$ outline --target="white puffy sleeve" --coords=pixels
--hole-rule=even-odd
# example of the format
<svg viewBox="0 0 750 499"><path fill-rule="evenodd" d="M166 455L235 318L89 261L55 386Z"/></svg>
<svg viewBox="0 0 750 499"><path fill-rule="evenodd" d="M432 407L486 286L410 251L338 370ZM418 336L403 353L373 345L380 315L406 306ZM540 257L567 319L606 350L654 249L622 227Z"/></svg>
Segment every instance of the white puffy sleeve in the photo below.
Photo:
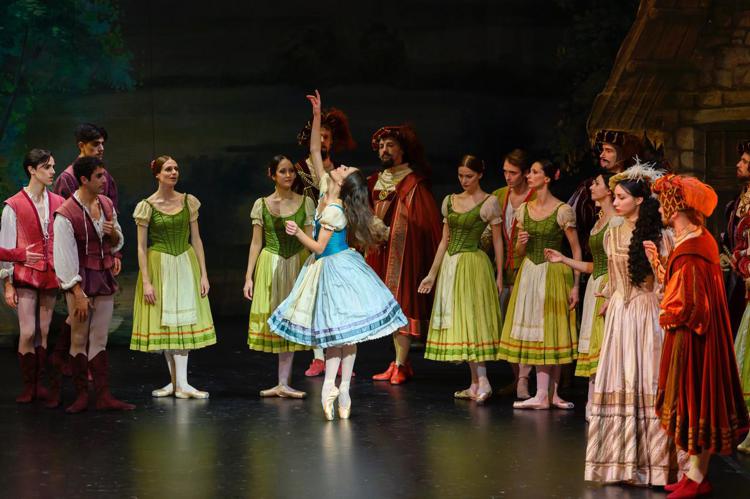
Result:
<svg viewBox="0 0 750 499"><path fill-rule="evenodd" d="M487 200L485 200L480 210L480 217L482 220L490 225L498 225L502 223L503 219L502 211L496 196L489 196Z"/></svg>
<svg viewBox="0 0 750 499"><path fill-rule="evenodd" d="M140 226L149 227L150 221L152 214L152 208L150 204L146 200L142 200L137 204L133 213L133 217L135 221L136 225Z"/></svg>
<svg viewBox="0 0 750 499"><path fill-rule="evenodd" d="M79 262L77 246L72 225L68 219L61 215L57 215L54 220L54 239L53 244L54 266L56 275L62 289L67 290L71 288L77 283L82 281L79 271Z"/></svg>
<svg viewBox="0 0 750 499"><path fill-rule="evenodd" d="M186 194L190 218L189 219L190 222L194 222L198 219L199 215L199 209L201 205L200 201L194 196L190 194Z"/></svg>
<svg viewBox="0 0 750 499"><path fill-rule="evenodd" d="M7 249L14 249L17 243L16 220L15 212L10 206L6 205L2 212L2 217L0 223L0 247ZM14 265L10 262L0 262L0 279L12 278Z"/></svg>
<svg viewBox="0 0 750 499"><path fill-rule="evenodd" d="M345 228L347 224L347 220L342 207L337 204L331 204L324 209L321 215L320 223L323 228L333 231L339 231Z"/></svg>
<svg viewBox="0 0 750 499"><path fill-rule="evenodd" d="M263 198L258 198L253 205L251 212L251 219L252 225L258 225L262 227L264 225L263 218Z"/></svg>
<svg viewBox="0 0 750 499"><path fill-rule="evenodd" d="M575 213L572 207L566 203L562 203L557 211L557 217L556 219L559 226L564 230L576 227L576 220Z"/></svg>

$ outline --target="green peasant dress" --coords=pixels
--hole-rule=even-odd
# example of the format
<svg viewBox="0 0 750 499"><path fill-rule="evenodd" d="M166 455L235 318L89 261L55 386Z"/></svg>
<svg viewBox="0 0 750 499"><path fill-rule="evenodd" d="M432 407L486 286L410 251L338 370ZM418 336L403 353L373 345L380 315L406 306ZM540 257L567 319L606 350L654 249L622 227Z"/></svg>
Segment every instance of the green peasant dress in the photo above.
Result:
<svg viewBox="0 0 750 499"><path fill-rule="evenodd" d="M308 350L310 347L288 341L270 330L267 322L272 313L289 294L294 286L298 275L309 254L296 237L286 234L285 225L287 221L295 221L299 227L312 226L315 209L314 203L308 196L304 196L298 208L293 214L284 217L272 215L264 198L257 199L251 211L252 225L260 225L263 230L264 246L258 257L254 271L253 299L251 304L248 335L248 345L250 349L270 353L278 353Z"/></svg>
<svg viewBox="0 0 750 499"><path fill-rule="evenodd" d="M480 240L485 227L502 223L497 197L490 196L467 212L461 213L455 211L452 206L452 196L447 196L443 203L444 223L449 224L450 242L440 266L425 352L425 358L440 361L462 361L481 362L498 360L502 322L495 272L486 253L480 249Z"/></svg>
<svg viewBox="0 0 750 499"><path fill-rule="evenodd" d="M575 214L569 205L562 203L545 218L536 221L529 214L527 204L523 203L516 212L519 229L528 232L530 236L526 248L526 253L517 275L507 311L501 337L500 358L509 362L533 365L555 365L571 363L577 358L577 330L575 310L569 310L568 301L570 291L573 285L573 271L563 263L550 263L545 260L544 249L549 248L561 251L565 229L575 227Z"/></svg>
<svg viewBox="0 0 750 499"><path fill-rule="evenodd" d="M216 336L208 297L200 297L201 270L193 248L189 243L190 223L197 220L200 203L194 196L186 194L183 208L176 214L167 214L159 211L145 199L136 206L133 216L137 225L147 227L151 244L148 248L147 261L149 275L155 291L156 301L152 306L144 300L142 277L139 271L135 292L132 334L130 348L137 351L156 352L167 350L190 350L202 348L216 343Z"/></svg>
<svg viewBox="0 0 750 499"><path fill-rule="evenodd" d="M599 228L596 224L590 233L589 244L593 259L593 270L587 284L583 302L582 319L578 347L578 357L576 365L575 375L581 377L590 377L595 374L598 366L600 350L604 332L604 316L598 313L606 299L602 294L608 281L607 257L603 242L605 234L612 222L621 224L621 219L616 218L609 221Z"/></svg>

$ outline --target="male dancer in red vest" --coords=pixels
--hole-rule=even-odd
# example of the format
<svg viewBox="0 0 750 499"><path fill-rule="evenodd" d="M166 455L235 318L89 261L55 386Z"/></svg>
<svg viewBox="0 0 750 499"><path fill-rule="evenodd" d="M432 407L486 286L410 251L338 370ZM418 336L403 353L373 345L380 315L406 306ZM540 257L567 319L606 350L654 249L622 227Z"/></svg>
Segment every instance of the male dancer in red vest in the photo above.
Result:
<svg viewBox="0 0 750 499"><path fill-rule="evenodd" d="M47 399L48 405L54 403L54 382L50 394L41 383L45 372L47 352L47 338L54 308L58 286L53 266L53 214L64 201L61 197L47 191L54 178L54 159L49 151L41 149L33 149L24 157L23 168L29 179L28 185L5 201L0 232L0 247L25 254L14 263L4 262L0 268L0 278L4 279L5 302L18 313L20 335L18 347L18 354L23 383L23 391L15 400L20 403L28 403L36 398ZM36 335L37 327L40 334Z"/></svg>
<svg viewBox="0 0 750 499"><path fill-rule="evenodd" d="M105 143L108 138L107 130L102 127L91 123L83 123L76 127L75 134L76 142L79 152L78 157L95 157L103 161ZM68 377L71 373L68 352L70 348L71 335L70 328L70 318L68 318L62 326L51 357L53 368L61 371ZM67 200L80 186L73 172L72 163L59 175L54 184L53 191ZM116 183L109 172L105 170L106 184L104 194L112 201L115 211L118 212L118 192ZM118 275L121 269L121 256L118 252L114 259L114 276Z"/></svg>
<svg viewBox="0 0 750 499"><path fill-rule="evenodd" d="M88 406L88 389L87 372L90 367L94 382L97 409L132 410L136 406L115 399L110 393L108 383L108 357L105 351L117 284L114 275L115 255L123 245L123 236L112 201L103 195L107 182L106 172L102 160L96 157L80 157L73 164L73 171L81 186L56 210L54 223L55 235L54 247L55 269L61 287L66 293L71 329L71 348L73 377L77 397L74 403L65 410L69 413L77 413L86 410Z"/></svg>

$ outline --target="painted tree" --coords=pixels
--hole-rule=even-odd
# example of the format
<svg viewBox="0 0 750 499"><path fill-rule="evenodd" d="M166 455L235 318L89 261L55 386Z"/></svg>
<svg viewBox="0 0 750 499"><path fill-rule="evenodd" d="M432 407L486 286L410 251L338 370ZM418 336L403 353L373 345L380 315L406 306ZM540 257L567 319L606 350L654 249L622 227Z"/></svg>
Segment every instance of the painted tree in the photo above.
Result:
<svg viewBox="0 0 750 499"><path fill-rule="evenodd" d="M132 56L125 46L119 23L120 14L116 0L13 0L0 10L0 195L0 199L17 188L16 169L8 169L9 162L20 155L26 147L24 140L27 122L40 97L51 94L80 94L100 88L127 90L134 87L131 63Z"/></svg>

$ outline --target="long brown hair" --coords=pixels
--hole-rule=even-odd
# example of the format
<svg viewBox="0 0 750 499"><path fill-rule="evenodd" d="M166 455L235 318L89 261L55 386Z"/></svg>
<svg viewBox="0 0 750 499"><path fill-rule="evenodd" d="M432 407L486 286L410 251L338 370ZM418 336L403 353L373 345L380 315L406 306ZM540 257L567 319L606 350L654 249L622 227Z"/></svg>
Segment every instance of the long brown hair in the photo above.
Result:
<svg viewBox="0 0 750 499"><path fill-rule="evenodd" d="M340 194L343 204L348 226L350 244L364 250L377 246L386 240L388 235L388 230L381 220L374 215L369 203L369 192L366 178L360 170L356 170L347 176L342 184Z"/></svg>

